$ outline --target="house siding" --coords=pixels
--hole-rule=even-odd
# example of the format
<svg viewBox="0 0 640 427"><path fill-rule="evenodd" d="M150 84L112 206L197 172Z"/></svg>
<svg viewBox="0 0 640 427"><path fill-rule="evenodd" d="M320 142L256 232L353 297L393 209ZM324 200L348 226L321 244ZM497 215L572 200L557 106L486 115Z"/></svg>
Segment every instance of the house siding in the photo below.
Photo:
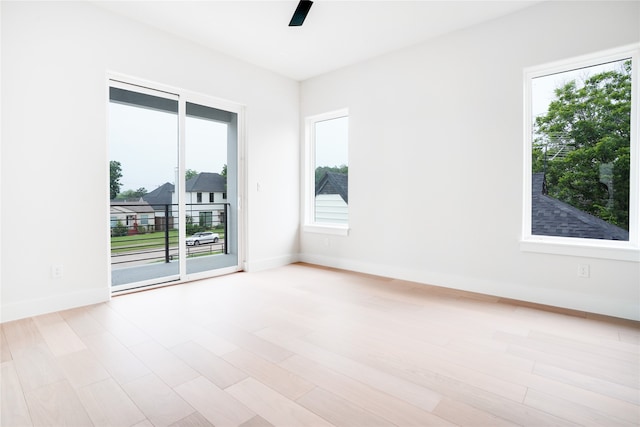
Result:
<svg viewBox="0 0 640 427"><path fill-rule="evenodd" d="M344 201L339 194L321 194L316 196L315 201L315 222L323 223L348 224L348 206Z"/></svg>

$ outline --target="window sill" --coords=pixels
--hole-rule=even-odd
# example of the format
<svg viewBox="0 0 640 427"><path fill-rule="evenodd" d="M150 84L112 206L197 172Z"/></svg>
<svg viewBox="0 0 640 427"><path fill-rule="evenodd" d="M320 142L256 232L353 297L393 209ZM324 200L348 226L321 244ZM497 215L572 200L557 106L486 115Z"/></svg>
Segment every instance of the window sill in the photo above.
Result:
<svg viewBox="0 0 640 427"><path fill-rule="evenodd" d="M348 225L332 224L326 224L321 225L317 224L311 225L304 225L303 228L304 232L314 233L335 235L344 236L348 236L349 232L349 228Z"/></svg>
<svg viewBox="0 0 640 427"><path fill-rule="evenodd" d="M594 241L590 239L574 239L534 238L521 240L520 245L520 250L524 252L544 253L548 254L595 258L635 262L640 263L640 248L632 246L629 242L614 242Z"/></svg>

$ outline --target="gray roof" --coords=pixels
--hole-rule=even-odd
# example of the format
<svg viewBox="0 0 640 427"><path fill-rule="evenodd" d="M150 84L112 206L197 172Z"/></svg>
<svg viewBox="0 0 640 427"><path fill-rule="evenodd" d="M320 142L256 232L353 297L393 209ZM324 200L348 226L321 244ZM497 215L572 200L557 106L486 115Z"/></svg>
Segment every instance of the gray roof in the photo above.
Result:
<svg viewBox="0 0 640 427"><path fill-rule="evenodd" d="M543 194L544 173L534 173L532 179L532 235L541 235L583 238L617 240L629 240L629 233L625 230L550 196Z"/></svg>
<svg viewBox="0 0 640 427"><path fill-rule="evenodd" d="M226 178L217 173L203 172L186 181L186 192L226 192Z"/></svg>
<svg viewBox="0 0 640 427"><path fill-rule="evenodd" d="M347 174L332 172L326 172L323 178L316 184L315 195L324 194L339 194L344 201L348 204L348 176Z"/></svg>
<svg viewBox="0 0 640 427"><path fill-rule="evenodd" d="M138 201L124 201L112 200L110 201L111 211L129 211L137 213L155 213L154 209L146 202L141 199Z"/></svg>
<svg viewBox="0 0 640 427"><path fill-rule="evenodd" d="M156 209L160 210L164 210L164 205L168 205L172 204L172 194L174 191L174 185L167 182L154 190L144 195L142 198Z"/></svg>

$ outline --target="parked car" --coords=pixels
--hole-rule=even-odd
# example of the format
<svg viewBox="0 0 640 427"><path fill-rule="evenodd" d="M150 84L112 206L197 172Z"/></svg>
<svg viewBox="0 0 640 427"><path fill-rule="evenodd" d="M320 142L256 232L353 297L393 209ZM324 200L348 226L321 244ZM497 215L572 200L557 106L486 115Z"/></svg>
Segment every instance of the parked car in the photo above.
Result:
<svg viewBox="0 0 640 427"><path fill-rule="evenodd" d="M219 240L219 236L217 233L209 232L198 232L189 237L186 240L186 244L190 246L203 244L210 243L217 243Z"/></svg>

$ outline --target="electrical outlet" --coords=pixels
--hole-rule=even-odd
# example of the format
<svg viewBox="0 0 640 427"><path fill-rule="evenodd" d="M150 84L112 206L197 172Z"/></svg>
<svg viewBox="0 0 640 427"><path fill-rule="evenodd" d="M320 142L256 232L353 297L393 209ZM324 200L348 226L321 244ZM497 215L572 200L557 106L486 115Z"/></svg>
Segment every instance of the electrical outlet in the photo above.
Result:
<svg viewBox="0 0 640 427"><path fill-rule="evenodd" d="M64 271L63 266L62 264L51 265L51 278L56 279L61 279L63 276Z"/></svg>
<svg viewBox="0 0 640 427"><path fill-rule="evenodd" d="M578 277L583 278L589 278L590 276L590 268L589 264L579 264L578 267Z"/></svg>

